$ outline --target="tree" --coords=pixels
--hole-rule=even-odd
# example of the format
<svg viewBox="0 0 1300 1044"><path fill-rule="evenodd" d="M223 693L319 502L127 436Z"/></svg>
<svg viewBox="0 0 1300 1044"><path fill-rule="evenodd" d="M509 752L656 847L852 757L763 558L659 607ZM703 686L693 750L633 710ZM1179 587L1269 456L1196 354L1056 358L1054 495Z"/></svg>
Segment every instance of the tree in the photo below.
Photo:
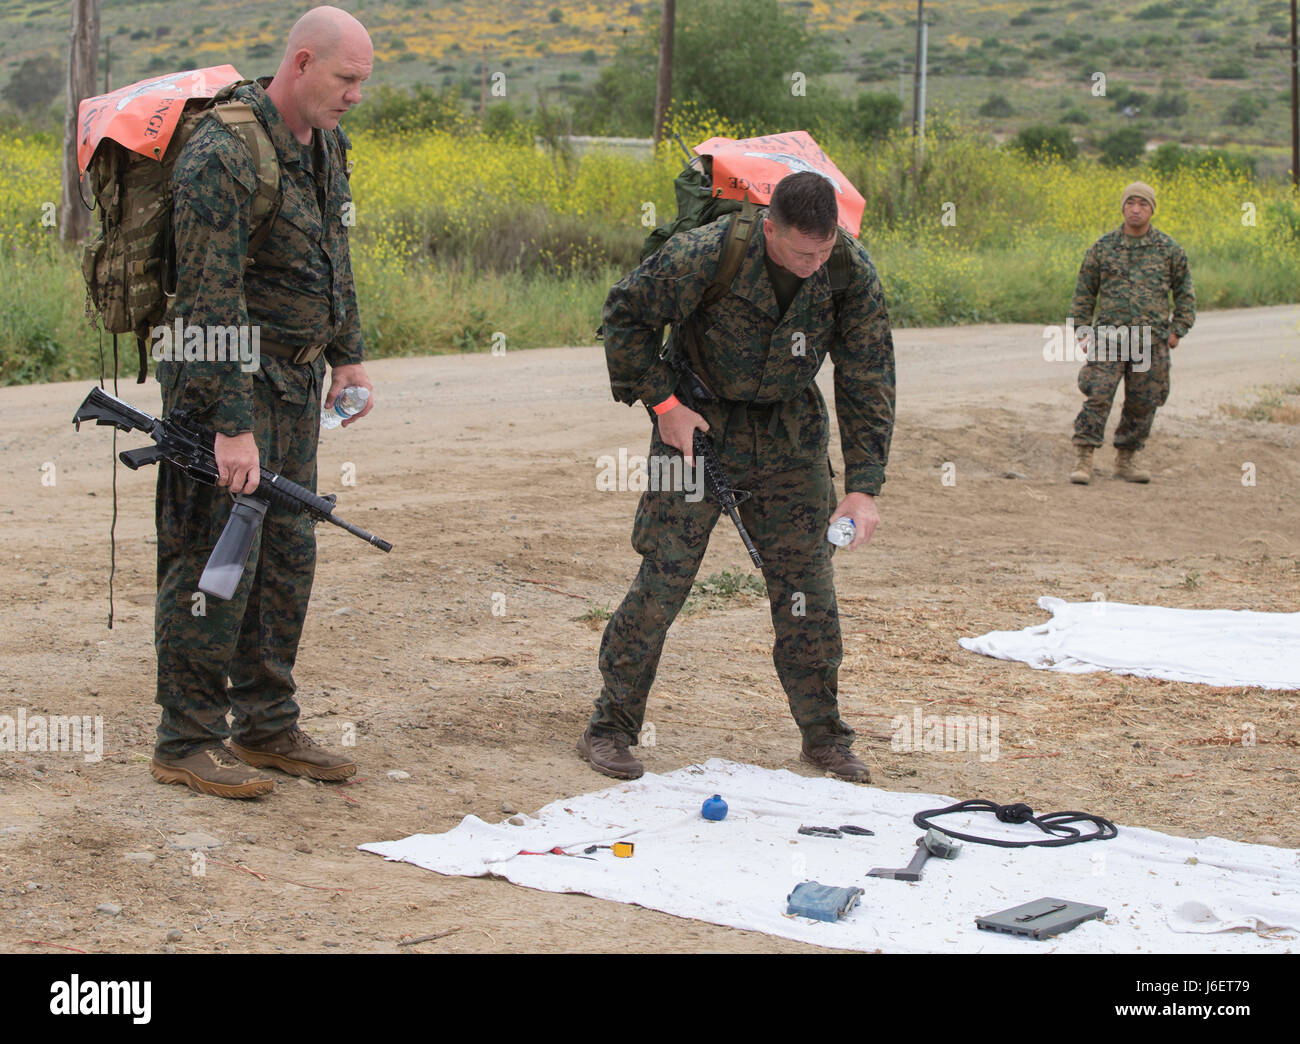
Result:
<svg viewBox="0 0 1300 1044"><path fill-rule="evenodd" d="M6 102L25 115L45 109L53 102L64 86L64 68L55 58L46 55L24 60L12 76L8 84L0 94Z"/></svg>
<svg viewBox="0 0 1300 1044"><path fill-rule="evenodd" d="M61 239L74 242L85 237L89 224L89 214L80 196L79 167L77 159L78 114L81 101L94 95L99 46L100 0L74 0L67 72L67 90L63 150L63 185L60 221Z"/></svg>
<svg viewBox="0 0 1300 1044"><path fill-rule="evenodd" d="M808 31L802 15L774 0L678 0L673 67L674 103L691 103L715 111L734 122L770 130L792 129L812 124L825 98L831 97L814 77L833 68L830 53L822 38ZM591 92L576 105L577 121L591 132L649 134L653 128L657 44L660 21L657 8L649 12L639 33L632 35L601 74Z"/></svg>

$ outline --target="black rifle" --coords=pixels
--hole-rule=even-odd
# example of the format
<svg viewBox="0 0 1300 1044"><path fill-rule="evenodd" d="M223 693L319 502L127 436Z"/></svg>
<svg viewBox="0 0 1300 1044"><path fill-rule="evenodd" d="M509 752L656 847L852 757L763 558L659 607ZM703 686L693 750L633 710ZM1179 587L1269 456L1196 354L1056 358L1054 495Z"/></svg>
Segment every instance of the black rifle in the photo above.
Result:
<svg viewBox="0 0 1300 1044"><path fill-rule="evenodd" d="M750 492L732 488L722 469L708 435L697 427L693 432L693 453L702 463L708 488L718 502L732 520L755 567L762 570L762 561L760 555L745 527L738 512L738 505L751 497ZM674 353L670 351L666 358L678 375L678 383L674 393L683 406L698 412L697 403L715 401L717 397L703 380L687 365L680 352ZM651 417L657 421L656 416L651 408Z"/></svg>
<svg viewBox="0 0 1300 1044"><path fill-rule="evenodd" d="M271 502L294 514L305 514L314 522L325 520L389 553L393 545L333 515L336 498L333 494L322 497L262 466L259 484L253 493L236 495L231 515L206 565L198 586L201 592L223 600L231 599L245 568L252 543ZM213 433L193 423L186 411L174 411L167 418L157 419L100 389L93 389L74 415L74 425L90 420L126 431L138 430L152 437L157 445L119 453L120 460L133 470L165 460L184 471L191 478L214 487L218 482Z"/></svg>

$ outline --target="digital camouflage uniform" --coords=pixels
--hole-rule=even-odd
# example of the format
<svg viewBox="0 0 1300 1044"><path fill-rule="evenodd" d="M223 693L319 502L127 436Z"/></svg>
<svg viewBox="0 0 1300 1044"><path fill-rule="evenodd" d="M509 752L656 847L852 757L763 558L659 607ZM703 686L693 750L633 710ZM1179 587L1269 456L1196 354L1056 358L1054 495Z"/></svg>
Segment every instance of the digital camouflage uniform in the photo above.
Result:
<svg viewBox="0 0 1300 1044"><path fill-rule="evenodd" d="M259 369L245 374L236 363L163 361L157 367L166 412L178 407L201 412L199 423L227 436L253 431L261 464L314 491L325 359L335 366L362 362L363 348L343 215L351 197L346 174L346 134L314 130L311 145L299 144L264 91L266 80L240 89L235 96L250 103L269 134L279 159L282 205L255 261L244 267L257 174L244 142L213 118L197 127L175 167L173 180L178 292L166 319L193 325L259 325L261 341L293 346L328 343L324 357L305 365L261 353ZM163 707L156 748L158 756L177 758L223 741L231 731L239 742L255 746L297 724L292 671L314 577L315 535L308 521L271 504L235 595L229 601L195 598L200 574L234 503L228 490L195 483L169 464L161 464L157 486L158 590L156 606L157 702ZM233 712L233 731L224 720Z"/></svg>
<svg viewBox="0 0 1300 1044"><path fill-rule="evenodd" d="M1142 372L1130 361L1105 357L1106 343L1094 337L1090 343L1098 351L1080 370L1077 384L1087 399L1075 421L1074 444L1102 446L1105 426L1119 382L1125 381L1125 395L1121 418L1114 435L1115 447L1140 451L1149 435L1157 409L1167 401L1170 389L1168 336L1172 330L1181 340L1195 320L1195 295L1185 252L1171 237L1153 227L1140 237L1129 236L1121 227L1101 237L1085 254L1070 311L1076 328L1082 325L1151 328L1149 368ZM1173 315L1170 319L1170 295L1173 299Z"/></svg>
<svg viewBox="0 0 1300 1044"><path fill-rule="evenodd" d="M782 316L767 270L762 222L758 222L730 292L694 313L718 268L727 220L677 235L610 291L603 315L607 361L614 397L626 403L660 404L673 393L677 381L669 362L659 359L663 326L694 318L698 348L689 361L721 401L696 404L731 485L753 494L738 510L763 559L776 639L772 656L796 722L809 745L851 742L854 733L838 714L837 679L842 650L827 527L836 504L828 453L829 413L813 378L828 355L834 362L835 397L846 470L846 492L880 493L893 425L895 376L892 338L881 285L864 248L850 240L851 278L836 309L826 264L803 283ZM711 494L692 504L683 491L644 491L636 513L632 543L643 558L636 580L605 630L599 659L604 685L590 723L591 732L636 743L666 633L689 592L721 509ZM677 456L654 432L650 455Z"/></svg>

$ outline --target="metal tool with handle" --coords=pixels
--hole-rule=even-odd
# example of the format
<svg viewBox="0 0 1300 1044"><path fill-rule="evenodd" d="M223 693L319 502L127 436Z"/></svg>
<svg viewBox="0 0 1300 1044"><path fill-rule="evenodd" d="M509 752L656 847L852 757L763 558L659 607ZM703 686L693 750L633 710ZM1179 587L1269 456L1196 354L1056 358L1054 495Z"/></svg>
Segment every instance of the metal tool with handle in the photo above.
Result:
<svg viewBox="0 0 1300 1044"><path fill-rule="evenodd" d="M876 868L869 871L868 876L913 882L921 881L923 864L932 856L947 859L957 858L962 846L937 829L932 828L915 842L919 848L907 867L898 869Z"/></svg>

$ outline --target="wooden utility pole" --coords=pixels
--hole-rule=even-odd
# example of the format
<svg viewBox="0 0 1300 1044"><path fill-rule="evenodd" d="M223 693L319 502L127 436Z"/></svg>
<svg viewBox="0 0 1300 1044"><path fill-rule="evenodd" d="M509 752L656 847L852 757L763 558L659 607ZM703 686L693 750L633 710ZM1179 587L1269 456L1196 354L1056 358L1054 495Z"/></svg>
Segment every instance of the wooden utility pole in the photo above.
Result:
<svg viewBox="0 0 1300 1044"><path fill-rule="evenodd" d="M918 135L921 116L921 87L923 72L924 55L923 32L923 6L924 0L917 0L916 57L914 73L912 133L914 137Z"/></svg>
<svg viewBox="0 0 1300 1044"><path fill-rule="evenodd" d="M1297 63L1300 59L1297 41L1297 0L1291 0L1290 11L1291 19L1290 58L1292 121L1292 167L1293 187L1300 193L1300 76Z"/></svg>
<svg viewBox="0 0 1300 1044"><path fill-rule="evenodd" d="M656 147L665 133L668 110L671 99L672 72L675 28L675 0L663 0L663 5L659 45L659 59L653 137Z"/></svg>
<svg viewBox="0 0 1300 1044"><path fill-rule="evenodd" d="M62 197L60 216L60 236L63 240L75 242L85 237L89 224L89 212L81 199L77 158L79 102L94 95L99 50L100 0L73 0L66 87L66 103L63 158Z"/></svg>
<svg viewBox="0 0 1300 1044"><path fill-rule="evenodd" d="M1291 171L1294 191L1300 195L1300 76L1297 63L1300 59L1300 48L1297 44L1297 0L1290 0L1290 9L1291 23L1289 44L1275 45L1257 44L1257 52L1268 50L1287 50L1290 54L1291 115Z"/></svg>

